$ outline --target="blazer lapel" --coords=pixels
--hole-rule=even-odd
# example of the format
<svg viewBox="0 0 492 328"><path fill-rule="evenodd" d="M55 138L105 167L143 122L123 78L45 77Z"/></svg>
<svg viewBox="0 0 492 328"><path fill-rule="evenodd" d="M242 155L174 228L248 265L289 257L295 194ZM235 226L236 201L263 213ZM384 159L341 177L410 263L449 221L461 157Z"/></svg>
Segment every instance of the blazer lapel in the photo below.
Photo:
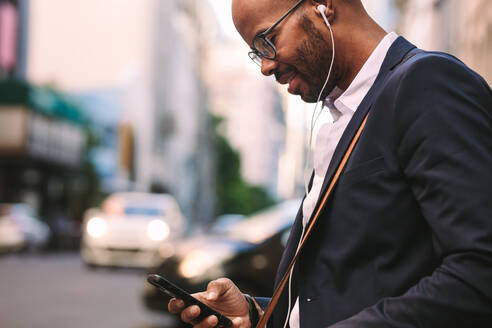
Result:
<svg viewBox="0 0 492 328"><path fill-rule="evenodd" d="M297 245L300 239L302 232L302 221L303 217L302 204L301 202L301 206L296 216L296 218L291 230L287 243L277 270L274 287L276 288L282 277L286 271L290 263L290 262L294 255L297 248Z"/></svg>
<svg viewBox="0 0 492 328"><path fill-rule="evenodd" d="M274 286L276 288L282 277L289 266L290 262L294 255L301 237L303 226L302 222L303 220L303 203L305 199L305 195L302 200L293 225L280 262L277 271ZM314 179L314 172L313 170L310 180L308 184L308 191L312 188L312 184Z"/></svg>
<svg viewBox="0 0 492 328"><path fill-rule="evenodd" d="M407 53L416 47L401 36L394 41L394 42L389 49L376 79L373 85L368 92L355 112L348 124L340 140L335 149L335 151L326 173L319 197L311 218L317 210L329 184L345 153L359 127L370 108L376 97L379 93L387 77L391 70L402 61Z"/></svg>

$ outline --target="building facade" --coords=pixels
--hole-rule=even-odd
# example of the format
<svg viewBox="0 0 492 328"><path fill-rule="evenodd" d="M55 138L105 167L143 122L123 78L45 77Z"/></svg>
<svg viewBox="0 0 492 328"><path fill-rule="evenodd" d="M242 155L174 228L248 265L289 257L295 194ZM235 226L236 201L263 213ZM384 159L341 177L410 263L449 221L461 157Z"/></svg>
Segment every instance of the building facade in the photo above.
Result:
<svg viewBox="0 0 492 328"><path fill-rule="evenodd" d="M406 1L397 1L401 12L399 31L412 42L426 50L434 50L448 52L456 56L481 75L490 83L492 79L492 62L489 57L492 50L492 2L488 0L470 0L466 1L456 0L410 0Z"/></svg>

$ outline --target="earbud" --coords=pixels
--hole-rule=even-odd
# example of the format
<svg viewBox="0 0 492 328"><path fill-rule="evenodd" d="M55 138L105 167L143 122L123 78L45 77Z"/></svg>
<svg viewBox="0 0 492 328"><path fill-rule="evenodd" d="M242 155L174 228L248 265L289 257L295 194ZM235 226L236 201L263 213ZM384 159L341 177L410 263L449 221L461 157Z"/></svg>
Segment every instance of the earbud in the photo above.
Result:
<svg viewBox="0 0 492 328"><path fill-rule="evenodd" d="M321 13L319 14L324 14L327 8L325 5L321 4L317 6L317 10Z"/></svg>
<svg viewBox="0 0 492 328"><path fill-rule="evenodd" d="M327 18L325 13L327 9L327 7L325 5L321 4L322 5L318 5L317 8L318 12L320 13L323 18L323 19L328 27L329 27L329 22Z"/></svg>

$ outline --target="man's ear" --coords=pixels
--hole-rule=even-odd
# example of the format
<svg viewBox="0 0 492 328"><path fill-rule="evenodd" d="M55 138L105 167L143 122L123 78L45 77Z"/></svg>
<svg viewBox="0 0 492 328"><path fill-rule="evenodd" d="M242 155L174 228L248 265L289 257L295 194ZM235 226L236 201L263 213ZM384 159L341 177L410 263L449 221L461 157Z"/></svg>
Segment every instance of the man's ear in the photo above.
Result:
<svg viewBox="0 0 492 328"><path fill-rule="evenodd" d="M311 0L314 6L315 6L316 14L321 17L321 13L317 9L319 5L323 5L326 7L325 12L324 12L327 18L330 22L330 23L333 21L334 17L334 13L335 13L333 4L333 0Z"/></svg>

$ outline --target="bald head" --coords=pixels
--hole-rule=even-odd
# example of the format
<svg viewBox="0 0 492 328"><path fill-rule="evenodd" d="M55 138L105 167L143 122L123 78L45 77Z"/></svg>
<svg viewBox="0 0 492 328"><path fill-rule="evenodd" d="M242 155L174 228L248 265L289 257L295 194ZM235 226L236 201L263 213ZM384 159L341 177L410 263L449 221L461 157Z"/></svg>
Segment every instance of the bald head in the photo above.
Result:
<svg viewBox="0 0 492 328"><path fill-rule="evenodd" d="M288 8L292 1L290 0L232 0L232 16L235 27L241 35L244 40L251 45L251 41L256 34L253 28L257 29L259 24L268 28L269 24L273 24Z"/></svg>
<svg viewBox="0 0 492 328"><path fill-rule="evenodd" d="M305 0L297 6L298 0L232 0L232 17L236 28L248 45L254 50L253 55L262 59L261 70L264 75L274 75L280 84L289 84L289 92L300 95L306 101L315 101L323 83L326 79L328 68L333 57L334 61L333 73L327 88L338 86L343 88L349 84L372 51L386 33L372 20L364 9L361 0ZM330 23L337 56L332 57L332 36L317 8L319 4L324 4L326 8L325 15ZM253 40L257 37L264 42L253 45ZM273 45L270 51L261 53L266 49ZM262 33L268 30L268 35ZM255 48L259 45L260 49Z"/></svg>
<svg viewBox="0 0 492 328"><path fill-rule="evenodd" d="M232 0L232 17L236 28L247 43L250 43L255 34L251 35L250 27L254 25L261 19L265 25L272 24L290 8L300 0ZM303 0L308 6L301 6L294 14L299 14L303 13L304 9L310 5L315 7L318 4L323 4L329 6L335 6L339 12L343 13L344 16L351 16L354 21L361 21L361 16L367 15L362 4L361 0ZM347 21L348 17L343 19Z"/></svg>

